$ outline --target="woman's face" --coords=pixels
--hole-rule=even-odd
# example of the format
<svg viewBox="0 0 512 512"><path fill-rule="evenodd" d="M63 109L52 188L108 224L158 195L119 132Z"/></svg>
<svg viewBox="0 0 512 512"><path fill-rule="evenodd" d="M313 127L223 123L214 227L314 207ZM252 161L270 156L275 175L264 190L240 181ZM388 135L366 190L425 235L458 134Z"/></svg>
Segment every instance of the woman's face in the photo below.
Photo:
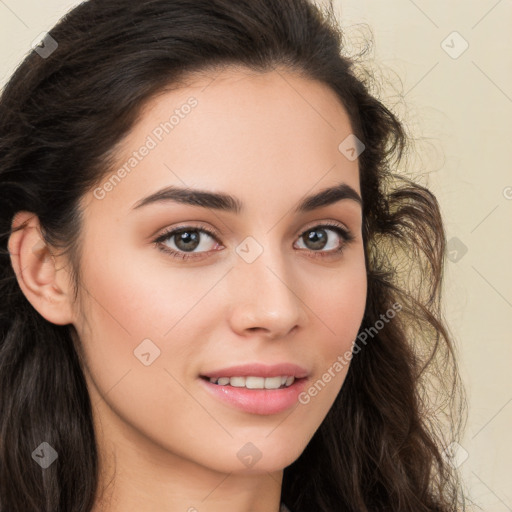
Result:
<svg viewBox="0 0 512 512"><path fill-rule="evenodd" d="M360 195L358 162L349 148L351 128L347 114L333 92L322 84L276 70L262 75L245 71L226 70L208 79L200 78L182 89L165 92L151 102L118 151L118 164L84 200L81 303L76 305L74 321L84 351L86 376L100 438L119 453L133 451L161 464L191 463L223 472L278 471L297 459L324 419L341 388L348 369L347 353L358 333L366 302L366 273L362 235L362 210L355 194ZM261 386L282 386L282 378L296 376L294 384L285 389L254 389ZM335 192L307 201L324 189L344 186ZM224 368L224 379L215 385L203 376L218 376ZM349 231L353 239L347 242L339 229ZM230 366L263 365L242 370ZM353 189L353 197L341 192ZM226 379L248 375L250 379ZM180 229L181 235L167 232Z"/></svg>

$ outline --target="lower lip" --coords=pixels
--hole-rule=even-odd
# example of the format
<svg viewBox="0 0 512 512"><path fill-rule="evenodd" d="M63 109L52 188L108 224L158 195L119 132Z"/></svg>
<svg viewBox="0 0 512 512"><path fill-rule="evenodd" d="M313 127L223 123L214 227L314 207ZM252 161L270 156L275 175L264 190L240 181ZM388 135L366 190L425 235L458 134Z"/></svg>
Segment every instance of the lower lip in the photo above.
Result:
<svg viewBox="0 0 512 512"><path fill-rule="evenodd" d="M243 387L235 387L228 385L220 385L212 383L210 381L200 377L200 379L207 391L220 400L237 408L249 413L264 415L270 415L279 413L288 409L298 402L298 397L306 385L307 378L296 379L292 385L286 388L275 389L271 390L263 389L250 389Z"/></svg>

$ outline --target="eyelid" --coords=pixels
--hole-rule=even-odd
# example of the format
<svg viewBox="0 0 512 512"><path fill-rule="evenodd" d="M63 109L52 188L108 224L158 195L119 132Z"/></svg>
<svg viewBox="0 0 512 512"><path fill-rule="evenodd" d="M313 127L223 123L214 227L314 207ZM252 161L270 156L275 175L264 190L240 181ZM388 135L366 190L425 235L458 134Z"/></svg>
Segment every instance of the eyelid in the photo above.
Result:
<svg viewBox="0 0 512 512"><path fill-rule="evenodd" d="M201 224L196 225L193 221L188 223L183 223L179 225L166 228L158 235L156 236L156 240L153 236L153 243L158 242L167 238L171 238L169 237L176 232L181 230L192 229L206 232L210 236L220 243L219 236L216 231L211 228Z"/></svg>
<svg viewBox="0 0 512 512"><path fill-rule="evenodd" d="M341 229L346 232L350 235L351 231L347 226L342 223L338 221L329 220L325 221L319 221L317 220L307 224L297 232L295 236L303 235L306 231L310 230L316 227L337 227Z"/></svg>

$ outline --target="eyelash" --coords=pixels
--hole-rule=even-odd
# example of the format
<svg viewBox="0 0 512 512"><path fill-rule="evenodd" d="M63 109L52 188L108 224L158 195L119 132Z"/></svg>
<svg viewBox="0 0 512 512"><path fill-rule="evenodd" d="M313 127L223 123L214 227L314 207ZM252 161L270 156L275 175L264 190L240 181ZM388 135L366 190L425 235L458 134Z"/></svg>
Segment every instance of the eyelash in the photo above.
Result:
<svg viewBox="0 0 512 512"><path fill-rule="evenodd" d="M171 249L163 243L174 235L178 234L183 231L190 230L206 233L218 242L216 234L211 230L205 227L197 227L188 225L184 225L167 230L156 238L153 242L159 250L175 258L183 260L189 260L208 257L217 251L202 252L200 253L190 253L182 252ZM344 250L355 238L351 232L337 224L326 222L307 229L300 234L299 238L303 237L306 233L322 228L328 228L340 235L344 241L338 249L326 251L317 251L309 250L314 254L309 257L317 258L327 258L336 256L341 254Z"/></svg>

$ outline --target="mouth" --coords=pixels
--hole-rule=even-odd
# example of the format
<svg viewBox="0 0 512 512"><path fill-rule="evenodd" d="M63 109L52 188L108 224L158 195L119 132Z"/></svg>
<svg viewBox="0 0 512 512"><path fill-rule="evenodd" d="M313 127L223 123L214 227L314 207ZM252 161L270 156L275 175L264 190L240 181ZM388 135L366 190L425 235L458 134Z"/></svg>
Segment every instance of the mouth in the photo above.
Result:
<svg viewBox="0 0 512 512"><path fill-rule="evenodd" d="M290 409L299 403L299 397L307 385L309 378L305 377L298 378L286 375L272 377L250 376L216 377L202 376L198 379L208 396L223 404L247 413L261 415L261 416L278 414Z"/></svg>

